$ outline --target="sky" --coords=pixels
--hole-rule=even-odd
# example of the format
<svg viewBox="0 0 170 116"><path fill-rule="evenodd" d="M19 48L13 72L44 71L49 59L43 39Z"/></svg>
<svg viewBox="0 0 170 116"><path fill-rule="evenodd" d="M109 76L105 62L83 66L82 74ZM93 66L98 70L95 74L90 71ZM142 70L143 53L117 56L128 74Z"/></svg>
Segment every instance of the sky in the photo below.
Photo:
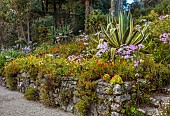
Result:
<svg viewBox="0 0 170 116"><path fill-rule="evenodd" d="M127 0L127 3L132 3L134 1L132 0Z"/></svg>

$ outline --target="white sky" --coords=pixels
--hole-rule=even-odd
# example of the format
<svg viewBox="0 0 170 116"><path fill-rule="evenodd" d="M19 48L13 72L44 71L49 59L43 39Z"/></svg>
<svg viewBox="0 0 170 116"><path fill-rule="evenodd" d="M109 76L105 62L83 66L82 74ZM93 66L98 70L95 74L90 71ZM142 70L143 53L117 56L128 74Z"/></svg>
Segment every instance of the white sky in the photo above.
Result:
<svg viewBox="0 0 170 116"><path fill-rule="evenodd" d="M132 3L134 1L132 0L127 0L127 3Z"/></svg>

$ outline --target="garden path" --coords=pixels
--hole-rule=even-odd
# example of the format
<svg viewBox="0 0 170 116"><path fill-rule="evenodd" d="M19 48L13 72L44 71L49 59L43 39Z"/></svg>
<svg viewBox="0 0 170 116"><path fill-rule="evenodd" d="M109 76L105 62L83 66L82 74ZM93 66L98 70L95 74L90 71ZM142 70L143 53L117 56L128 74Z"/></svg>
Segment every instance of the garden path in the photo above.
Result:
<svg viewBox="0 0 170 116"><path fill-rule="evenodd" d="M0 116L73 116L73 114L62 111L58 109L51 108L47 108L45 107L41 104L37 102L29 101L28 101L23 98L23 94L18 92L12 91L9 90L4 87L0 86Z"/></svg>

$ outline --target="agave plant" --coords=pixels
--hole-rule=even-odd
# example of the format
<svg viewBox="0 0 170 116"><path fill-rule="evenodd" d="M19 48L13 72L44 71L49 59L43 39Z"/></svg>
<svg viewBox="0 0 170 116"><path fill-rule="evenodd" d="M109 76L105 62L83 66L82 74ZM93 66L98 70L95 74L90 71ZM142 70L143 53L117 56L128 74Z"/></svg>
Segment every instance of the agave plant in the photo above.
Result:
<svg viewBox="0 0 170 116"><path fill-rule="evenodd" d="M115 18L112 18L115 20L110 20L110 24L109 22L106 28L102 27L101 32L106 36L105 40L109 43L111 47L115 48L119 48L121 44L132 45L130 44L137 45L139 44L148 38L149 34L147 31L149 25L146 25L142 30L138 30L134 27L133 22L132 15L129 11L128 15L125 13L120 13L118 21L118 24Z"/></svg>

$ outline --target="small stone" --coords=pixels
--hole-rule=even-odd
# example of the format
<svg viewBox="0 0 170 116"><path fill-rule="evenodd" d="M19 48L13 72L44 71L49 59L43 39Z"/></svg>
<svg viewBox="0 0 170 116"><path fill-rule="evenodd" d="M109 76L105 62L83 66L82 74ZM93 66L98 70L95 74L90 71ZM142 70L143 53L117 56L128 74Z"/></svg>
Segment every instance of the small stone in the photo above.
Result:
<svg viewBox="0 0 170 116"><path fill-rule="evenodd" d="M26 78L31 76L27 73L25 72L20 75L23 77L25 77Z"/></svg>
<svg viewBox="0 0 170 116"><path fill-rule="evenodd" d="M125 95L117 96L116 95L115 102L117 102L118 103L130 100L131 98L132 97L128 94L123 94Z"/></svg>
<svg viewBox="0 0 170 116"><path fill-rule="evenodd" d="M58 97L58 94L53 93L53 97L56 98Z"/></svg>
<svg viewBox="0 0 170 116"><path fill-rule="evenodd" d="M62 104L61 109L63 109L65 112L67 109L67 107L63 105Z"/></svg>
<svg viewBox="0 0 170 116"><path fill-rule="evenodd" d="M114 101L114 96L113 95L109 95L108 97L108 101Z"/></svg>
<svg viewBox="0 0 170 116"><path fill-rule="evenodd" d="M124 86L127 91L131 90L132 88L132 83L130 82L124 82Z"/></svg>
<svg viewBox="0 0 170 116"><path fill-rule="evenodd" d="M67 81L62 81L61 86L65 86L66 88L67 84Z"/></svg>
<svg viewBox="0 0 170 116"><path fill-rule="evenodd" d="M124 90L121 86L122 85L116 84L115 83L113 90L113 94L116 95L121 94L125 91Z"/></svg>
<svg viewBox="0 0 170 116"><path fill-rule="evenodd" d="M116 112L111 112L111 116L121 116L121 114Z"/></svg>
<svg viewBox="0 0 170 116"><path fill-rule="evenodd" d="M145 110L144 110L140 108L137 109L137 110L142 113L145 114L146 113Z"/></svg>
<svg viewBox="0 0 170 116"><path fill-rule="evenodd" d="M73 110L74 106L72 103L70 105L69 103L66 109L69 113L70 112Z"/></svg>
<svg viewBox="0 0 170 116"><path fill-rule="evenodd" d="M111 110L114 111L120 111L121 109L121 105L120 105L116 103L112 103L111 106Z"/></svg>
<svg viewBox="0 0 170 116"><path fill-rule="evenodd" d="M101 99L105 99L105 96L103 95L98 94L98 98Z"/></svg>
<svg viewBox="0 0 170 116"><path fill-rule="evenodd" d="M81 99L75 96L73 98L73 102L74 104L79 102L80 100Z"/></svg>

